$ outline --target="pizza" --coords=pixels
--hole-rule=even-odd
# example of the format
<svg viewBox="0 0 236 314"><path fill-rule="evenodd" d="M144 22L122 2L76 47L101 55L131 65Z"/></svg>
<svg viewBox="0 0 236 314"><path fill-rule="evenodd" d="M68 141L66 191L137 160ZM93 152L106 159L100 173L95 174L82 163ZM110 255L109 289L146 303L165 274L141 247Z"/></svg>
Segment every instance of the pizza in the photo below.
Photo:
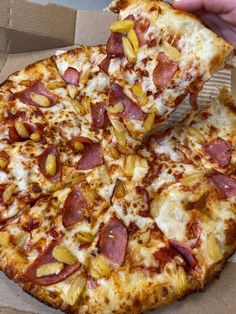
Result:
<svg viewBox="0 0 236 314"><path fill-rule="evenodd" d="M217 99L208 108L186 117L183 125L143 138L154 126L158 115L165 119L172 110L167 95L171 92L177 98L185 91L191 94L190 85L197 80L201 86L217 68L223 66L232 51L232 47L206 29L193 17L182 13L159 1L140 1L136 6L130 1L116 1L110 8L120 12L120 19L127 22L112 24L112 34L106 46L88 47L84 46L33 64L12 75L0 87L1 120L0 131L0 269L27 292L42 302L67 313L141 313L170 303L202 288L221 271L227 260L236 248L236 226L235 207L236 187L235 164L235 105L228 91L224 88ZM176 61L167 60L161 47L165 40L153 40L155 21L167 26L172 14L176 22L175 31L180 22L182 32L178 32L179 39L190 36L183 22L196 26L201 35L212 44L211 54L192 57L200 60L193 75L191 68L185 67L189 74L186 85L175 80L176 70L163 87L158 86L159 94L156 98L144 88L146 76L140 73L142 56L148 53L156 68L162 64L162 70L169 77L169 70ZM132 40L134 33L138 39L138 49L134 59L129 60L125 46L128 40ZM109 55L109 49L115 45L117 50L125 53L118 56ZM151 47L148 41L140 45L140 28L144 39L153 41ZM159 32L159 36L173 32L168 28ZM162 102L164 113L157 113L157 106ZM140 78L132 84L127 78L136 76ZM143 32L142 21L148 23L148 27ZM141 99L148 103L140 107ZM119 45L119 36L125 47ZM160 61L163 56L165 65Z"/></svg>

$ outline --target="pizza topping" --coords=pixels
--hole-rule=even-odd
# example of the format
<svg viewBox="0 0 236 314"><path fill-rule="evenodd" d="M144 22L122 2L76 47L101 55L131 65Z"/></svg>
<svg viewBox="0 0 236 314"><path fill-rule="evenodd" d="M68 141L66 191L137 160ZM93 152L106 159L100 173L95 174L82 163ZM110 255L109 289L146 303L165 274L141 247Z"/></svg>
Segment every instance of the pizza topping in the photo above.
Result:
<svg viewBox="0 0 236 314"><path fill-rule="evenodd" d="M126 34L132 29L134 28L134 21L132 20L124 20L122 21L115 21L112 23L110 28L111 32L114 32Z"/></svg>
<svg viewBox="0 0 236 314"><path fill-rule="evenodd" d="M112 198L114 197L120 199L118 198L123 198L125 195L125 188L122 182L123 181L118 180L115 187L112 197Z"/></svg>
<svg viewBox="0 0 236 314"><path fill-rule="evenodd" d="M183 259L185 262L187 267L190 268L194 268L196 264L197 263L195 258L192 252L191 253L191 249L181 243L178 242L173 240L169 240L170 244Z"/></svg>
<svg viewBox="0 0 236 314"><path fill-rule="evenodd" d="M77 87L75 85L69 84L67 86L67 90L70 97L73 99L75 98L79 91Z"/></svg>
<svg viewBox="0 0 236 314"><path fill-rule="evenodd" d="M206 142L206 140L202 134L199 129L193 127L189 127L187 130L187 134L188 132L193 138L194 136L194 140L202 144L202 143Z"/></svg>
<svg viewBox="0 0 236 314"><path fill-rule="evenodd" d="M158 251L153 254L154 258L158 261L158 269L160 272L164 269L165 265L173 260L176 255L176 251L171 247L168 248L166 247L162 248L161 247Z"/></svg>
<svg viewBox="0 0 236 314"><path fill-rule="evenodd" d="M71 191L66 200L64 204L63 214L62 218L63 224L66 228L68 228L83 220L84 218L84 212L89 206L88 202L87 201L84 197L82 192L80 188L76 188L72 191Z"/></svg>
<svg viewBox="0 0 236 314"><path fill-rule="evenodd" d="M109 98L111 106L112 105L114 105L120 102L124 105L124 109L120 114L121 118L126 118L138 120L143 120L145 115L144 114L142 110L127 96L125 94L123 91L122 87L115 83L111 85Z"/></svg>
<svg viewBox="0 0 236 314"><path fill-rule="evenodd" d="M88 232L81 231L77 233L76 236L76 237L79 242L79 243L83 244L87 244L88 242L88 244L92 243L94 239L92 234Z"/></svg>
<svg viewBox="0 0 236 314"><path fill-rule="evenodd" d="M113 127L113 132L116 138L118 143L121 147L125 147L126 145L126 130L122 123L119 121L115 119L111 119L110 117L110 121Z"/></svg>
<svg viewBox="0 0 236 314"><path fill-rule="evenodd" d="M209 259L212 261L210 262L216 263L223 259L223 254L221 249L216 238L211 234L210 234L207 239L207 259Z"/></svg>
<svg viewBox="0 0 236 314"><path fill-rule="evenodd" d="M124 107L123 103L120 102L112 106L108 106L107 109L107 111L111 114L117 114L123 112L124 108Z"/></svg>
<svg viewBox="0 0 236 314"><path fill-rule="evenodd" d="M132 86L132 92L137 100L138 101L138 105L142 107L143 106L147 105L148 101L148 97L147 96L143 90L142 88L142 84L140 83L136 83L136 84Z"/></svg>
<svg viewBox="0 0 236 314"><path fill-rule="evenodd" d="M42 83L38 81L36 81L29 87L20 92L16 93L16 97L23 103L38 107L49 107L55 105L57 102L57 98L52 94L50 92L46 87L44 87Z"/></svg>
<svg viewBox="0 0 236 314"><path fill-rule="evenodd" d="M123 36L121 33L112 33L107 43L106 49L107 51L107 55L109 59L115 58L117 57L122 58L125 56L124 51L122 40Z"/></svg>
<svg viewBox="0 0 236 314"><path fill-rule="evenodd" d="M217 172L210 175L209 178L216 188L222 198L229 198L236 195L236 179L233 178L220 173L217 173Z"/></svg>
<svg viewBox="0 0 236 314"><path fill-rule="evenodd" d="M34 141L35 142L40 142L42 138L40 132L36 131L37 132L32 133L30 137L30 139Z"/></svg>
<svg viewBox="0 0 236 314"><path fill-rule="evenodd" d="M106 129L109 121L108 116L106 109L106 108L108 104L105 102L99 102L101 103L94 104L90 106L91 111L92 125L93 129Z"/></svg>
<svg viewBox="0 0 236 314"><path fill-rule="evenodd" d="M108 277L112 271L113 270L109 262L104 255L100 255L95 256L97 257L91 258L90 263L90 276L96 279L100 279L106 277Z"/></svg>
<svg viewBox="0 0 236 314"><path fill-rule="evenodd" d="M177 49L173 46L171 45L166 41L163 42L163 47L165 51L166 52L169 59L173 61L178 61L179 57L180 57L180 53L178 49Z"/></svg>
<svg viewBox="0 0 236 314"><path fill-rule="evenodd" d="M16 184L12 183L10 183L6 188L3 193L3 196L2 196L4 204L6 205L10 205L13 201L13 198L12 197L16 190Z"/></svg>
<svg viewBox="0 0 236 314"><path fill-rule="evenodd" d="M0 246L6 247L9 246L10 241L10 237L9 233L2 231L0 231Z"/></svg>
<svg viewBox="0 0 236 314"><path fill-rule="evenodd" d="M127 245L128 237L127 230L125 226L122 221L115 217L113 217L104 225L101 231L100 241L99 242L99 246L101 250L101 253L114 263L120 265L124 263Z"/></svg>
<svg viewBox="0 0 236 314"><path fill-rule="evenodd" d="M135 165L137 157L136 155L130 155L126 156L124 164L124 169L123 169L125 176L129 177L133 177L135 168Z"/></svg>
<svg viewBox="0 0 236 314"><path fill-rule="evenodd" d="M150 21L146 18L135 22L135 31L137 35L139 41L139 45L142 46L146 44L147 44L148 41L145 36L150 26Z"/></svg>
<svg viewBox="0 0 236 314"><path fill-rule="evenodd" d="M109 68L111 60L110 61L107 57L98 65L101 70L106 74L109 75Z"/></svg>
<svg viewBox="0 0 236 314"><path fill-rule="evenodd" d="M92 142L89 138L77 136L75 137L74 137L70 140L68 144L69 144L70 147L76 151L83 151L85 145L88 144L92 143Z"/></svg>
<svg viewBox="0 0 236 314"><path fill-rule="evenodd" d="M30 136L30 135L27 129L24 124L21 120L16 120L15 123L15 128L19 136L24 139L28 139Z"/></svg>
<svg viewBox="0 0 236 314"><path fill-rule="evenodd" d="M62 246L58 245L59 246L55 246L52 252L52 256L58 261L65 264L70 265L75 265L77 262L77 258L66 248Z"/></svg>
<svg viewBox="0 0 236 314"><path fill-rule="evenodd" d="M53 146L49 146L39 157L38 155L38 164L41 172L44 176L46 178L52 182L56 183L61 181L62 171L62 170L59 153L57 149Z"/></svg>
<svg viewBox="0 0 236 314"><path fill-rule="evenodd" d="M5 170L7 167L10 161L10 158L8 154L4 151L0 151L0 168L1 170Z"/></svg>
<svg viewBox="0 0 236 314"><path fill-rule="evenodd" d="M131 44L132 44L135 54L137 55L139 50L139 41L136 33L135 30L131 29L128 34L127 37Z"/></svg>
<svg viewBox="0 0 236 314"><path fill-rule="evenodd" d="M130 63L135 63L135 62L137 58L137 56L131 43L127 37L123 37L122 40L123 47L124 49L124 53L127 59Z"/></svg>
<svg viewBox="0 0 236 314"><path fill-rule="evenodd" d="M204 150L211 158L212 162L214 162L218 164L219 166L223 168L228 166L230 164L231 158L231 148L227 142L220 138L217 138L203 145Z"/></svg>
<svg viewBox="0 0 236 314"><path fill-rule="evenodd" d="M154 70L153 73L153 81L156 86L156 87L161 89L165 87L172 79L175 73L177 72L178 68L178 63L173 61L170 61L167 56L163 53L160 53L157 58L158 64Z"/></svg>
<svg viewBox="0 0 236 314"><path fill-rule="evenodd" d="M104 162L104 160L101 147L100 146L98 143L91 143L86 145L85 145L82 155L79 161L78 160L77 169L80 170L88 170L93 169L103 164Z"/></svg>
<svg viewBox="0 0 236 314"><path fill-rule="evenodd" d="M146 132L149 132L153 127L155 120L155 119L156 116L154 112L150 112L147 116L144 122L143 127Z"/></svg>
<svg viewBox="0 0 236 314"><path fill-rule="evenodd" d="M70 287L65 297L65 302L72 306L79 302L81 296L84 290L86 283L86 282L85 278L84 278L80 276L80 277L75 280L74 281L70 286Z"/></svg>
<svg viewBox="0 0 236 314"><path fill-rule="evenodd" d="M80 78L80 74L76 69L72 67L68 67L66 71L64 73L62 77L64 81L68 84L75 85L73 86L78 86L79 84Z"/></svg>
<svg viewBox="0 0 236 314"><path fill-rule="evenodd" d="M62 271L64 267L63 263L56 262L52 263L44 264L38 268L36 272L36 276L38 277L42 277L52 275L57 275Z"/></svg>
<svg viewBox="0 0 236 314"><path fill-rule="evenodd" d="M69 265L59 262L53 257L52 253L55 247L60 244L60 240L53 240L44 250L25 271L24 275L28 280L37 285L43 286L47 286L52 285L65 280L80 268L80 263L78 262L73 265Z"/></svg>

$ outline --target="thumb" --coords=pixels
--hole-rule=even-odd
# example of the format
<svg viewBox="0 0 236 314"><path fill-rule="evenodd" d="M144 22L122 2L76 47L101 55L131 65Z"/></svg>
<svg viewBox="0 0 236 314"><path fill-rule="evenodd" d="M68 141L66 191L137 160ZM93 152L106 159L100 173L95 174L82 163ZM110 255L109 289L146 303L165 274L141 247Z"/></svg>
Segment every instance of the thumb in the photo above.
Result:
<svg viewBox="0 0 236 314"><path fill-rule="evenodd" d="M227 13L234 9L236 6L236 1L234 0L183 0L175 0L172 4L174 8L184 10L190 12L202 11L202 10L213 13Z"/></svg>

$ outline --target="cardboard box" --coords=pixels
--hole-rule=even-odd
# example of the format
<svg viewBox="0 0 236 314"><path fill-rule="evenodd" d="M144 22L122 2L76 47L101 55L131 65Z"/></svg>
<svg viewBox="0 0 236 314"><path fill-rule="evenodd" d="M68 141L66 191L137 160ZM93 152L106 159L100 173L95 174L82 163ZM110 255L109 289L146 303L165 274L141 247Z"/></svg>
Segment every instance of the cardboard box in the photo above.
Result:
<svg viewBox="0 0 236 314"><path fill-rule="evenodd" d="M25 0L0 0L0 83L4 81L9 74L24 67L32 62L49 57L59 49L69 49L70 46L75 46L81 44L93 45L106 43L109 33L109 28L111 21L115 18L112 14L104 12L80 11L52 4L42 5L31 3ZM161 314L182 314L189 313L194 314L203 313L226 314L235 312L236 304L236 291L235 287L236 277L236 264L230 262L223 272L219 281L215 280L207 287L206 293L201 293L190 296L182 302L177 302L170 306L155 312ZM60 313L40 303L25 293L16 285L9 280L2 274L0 274L0 313L8 314L37 313L51 314ZM236 87L236 73L234 73L232 86ZM236 98L236 88L233 89Z"/></svg>

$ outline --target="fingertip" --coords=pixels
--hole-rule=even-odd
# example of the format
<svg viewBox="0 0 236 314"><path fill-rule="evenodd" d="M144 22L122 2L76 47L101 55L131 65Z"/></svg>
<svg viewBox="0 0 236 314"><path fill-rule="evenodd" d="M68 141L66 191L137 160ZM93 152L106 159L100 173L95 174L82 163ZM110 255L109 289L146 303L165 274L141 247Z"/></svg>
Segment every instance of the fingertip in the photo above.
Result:
<svg viewBox="0 0 236 314"><path fill-rule="evenodd" d="M185 1L181 0L174 0L172 4L173 7L177 9L178 9L182 8L183 2Z"/></svg>

